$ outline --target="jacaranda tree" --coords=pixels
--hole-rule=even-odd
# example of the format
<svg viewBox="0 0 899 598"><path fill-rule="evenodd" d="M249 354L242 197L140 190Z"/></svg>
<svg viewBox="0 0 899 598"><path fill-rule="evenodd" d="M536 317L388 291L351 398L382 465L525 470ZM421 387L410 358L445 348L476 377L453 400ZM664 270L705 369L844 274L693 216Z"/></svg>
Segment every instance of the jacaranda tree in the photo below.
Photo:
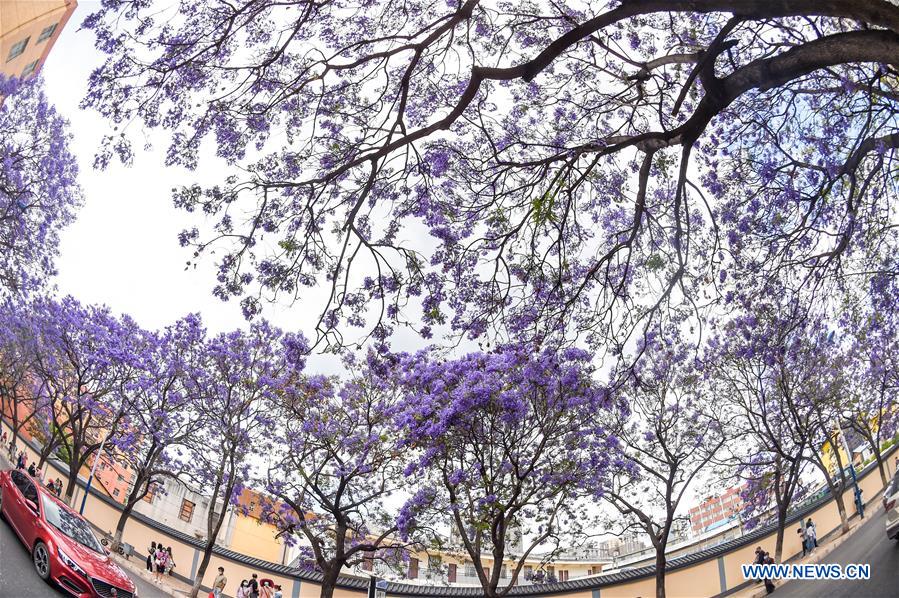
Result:
<svg viewBox="0 0 899 598"><path fill-rule="evenodd" d="M252 325L248 331L236 331L220 334L206 342L199 367L191 370L184 389L190 398L192 410L202 423L186 442L190 452L190 467L186 473L189 480L210 499L205 524L205 537L191 592L192 598L197 596L228 509L253 479L253 456L270 454L276 439L271 435L275 422L274 406L278 394L284 385L298 376L304 364L303 355L308 348L304 338L285 334L264 320Z"/></svg>
<svg viewBox="0 0 899 598"><path fill-rule="evenodd" d="M72 221L81 202L81 190L77 183L77 161L69 149L71 138L67 121L59 115L46 96L42 79L36 78L26 81L0 75L0 216L0 293L23 292L41 287L47 277L55 273L54 261L58 250L60 230Z"/></svg>
<svg viewBox="0 0 899 598"><path fill-rule="evenodd" d="M275 449L269 490L279 500L270 504L270 518L305 548L306 563L322 572L320 595L325 598L332 596L343 568L359 567L373 572L375 563L399 564L414 541L407 526L400 528L397 502L407 482L403 478L404 450L400 448L394 417L400 405L401 395L390 380L377 375L375 368L356 368L355 375L343 382L318 376L295 380L281 396L278 433L280 440Z"/></svg>
<svg viewBox="0 0 899 598"><path fill-rule="evenodd" d="M759 301L752 311L728 321L713 341L706 357L714 364L719 393L733 411L733 426L728 432L730 450L739 474L750 482L749 489L754 492L747 504L760 508L751 515L774 508L778 531L775 547L775 560L780 561L788 511L801 488L801 474L806 463L817 469L835 499L845 530L848 526L843 494L846 484L839 452L831 451L835 443L834 428L837 421L834 407L840 398L843 381L830 339L831 333L823 322L809 315L806 304L778 295L765 302ZM829 449L836 462L836 468L831 472L822 454ZM765 503L770 498L775 504Z"/></svg>
<svg viewBox="0 0 899 598"><path fill-rule="evenodd" d="M35 321L29 316L27 304L7 298L0 309L0 416L7 421L11 429L10 442L10 455L12 459L21 432L28 425L40 410L43 394L39 388L40 381L34 374L36 344L37 340L33 325Z"/></svg>
<svg viewBox="0 0 899 598"><path fill-rule="evenodd" d="M106 307L82 304L70 296L60 300L38 299L30 305L37 325L39 339L35 362L35 371L49 407L45 412L50 433L47 442L50 446L57 443L69 468L64 495L67 501L72 499L79 473L97 453L105 440L114 439L121 430L127 410L127 401L121 387L134 376L135 366L132 342L139 330L135 323L128 318L115 318Z"/></svg>
<svg viewBox="0 0 899 598"><path fill-rule="evenodd" d="M437 324L474 337L493 331L539 338L565 329L583 334L593 345L619 349L651 319L703 297L730 299L753 295L757 281L781 270L797 271L802 284L886 267L866 249L881 241L896 248L891 216L896 205L895 165L899 134L895 85L899 60L899 7L887 0L627 0L576 4L533 0L510 5L469 0L393 2L236 0L232 2L119 0L106 2L85 21L108 60L93 73L85 103L121 128L99 152L102 165L116 152L127 161L144 128L159 130L168 141L166 163L195 167L208 147L233 167L215 186L190 185L173 191L177 206L215 218L211 225L186 226L180 241L199 257L216 251L220 298L240 297L248 317L260 311L264 297L299 298L308 286L327 289L318 308L318 340L340 345L341 330L355 325L380 334L405 321L427 336Z"/></svg>
<svg viewBox="0 0 899 598"><path fill-rule="evenodd" d="M193 409L187 381L197 378L197 370L203 363L206 334L199 316L191 314L159 332L143 334L133 340L136 375L124 383L122 391L126 398L125 422L109 447L117 462L129 465L134 475L113 535L113 551L118 547L126 524L137 504L168 478L177 478L187 465L175 458L173 451L186 445L202 424L197 410Z"/></svg>
<svg viewBox="0 0 899 598"><path fill-rule="evenodd" d="M472 562L484 594L491 598L507 595L515 586L526 561L538 548L549 559L578 536L588 517L579 507L594 490L593 484L608 474L614 442L603 423L603 415L616 408L605 387L596 382L589 352L571 348L560 350L509 345L488 353L472 353L447 362L427 353L399 356L394 368L406 397L404 409L397 417L403 437L403 446L416 450L405 471L419 487L403 510L450 518L451 536ZM404 517L400 529L414 521L414 516ZM488 555L494 566L489 568L483 555Z"/></svg>
<svg viewBox="0 0 899 598"><path fill-rule="evenodd" d="M655 552L656 597L665 597L666 552L675 524L683 518L682 501L686 493L695 488L694 481L716 456L725 442L726 413L705 376L704 368L696 361L694 348L675 330L655 330L648 335L645 344L638 349L644 355L636 367L623 369L620 389L630 409L619 417L611 427L618 440L617 453L624 456L603 488L602 497L616 509L617 530L619 534L635 531L648 538Z"/></svg>

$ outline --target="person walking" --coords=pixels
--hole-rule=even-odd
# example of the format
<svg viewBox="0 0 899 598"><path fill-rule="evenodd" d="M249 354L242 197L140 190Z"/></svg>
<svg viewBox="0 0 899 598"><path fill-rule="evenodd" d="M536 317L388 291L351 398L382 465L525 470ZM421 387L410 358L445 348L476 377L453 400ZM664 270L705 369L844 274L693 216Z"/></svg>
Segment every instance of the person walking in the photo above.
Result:
<svg viewBox="0 0 899 598"><path fill-rule="evenodd" d="M241 581L241 583L236 594L236 598L249 598L249 586L248 581L245 579Z"/></svg>
<svg viewBox="0 0 899 598"><path fill-rule="evenodd" d="M170 576L172 571L176 567L175 562L173 558L172 549L171 545L165 549L167 554L166 557L165 576L166 575Z"/></svg>
<svg viewBox="0 0 899 598"><path fill-rule="evenodd" d="M163 543L158 543L155 555L155 579L158 583L162 583L162 577L165 572L168 554L162 544Z"/></svg>
<svg viewBox="0 0 899 598"><path fill-rule="evenodd" d="M149 553L146 560L146 569L152 573L154 569L153 563L157 546L154 540L148 550Z"/></svg>
<svg viewBox="0 0 899 598"><path fill-rule="evenodd" d="M807 540L805 532L801 526L797 530L797 534L798 534L801 542L802 548L802 557L805 557L807 553Z"/></svg>
<svg viewBox="0 0 899 598"><path fill-rule="evenodd" d="M809 551L811 552L813 548L818 548L816 529L815 525L810 516L806 523L806 535L809 541Z"/></svg>
<svg viewBox="0 0 899 598"><path fill-rule="evenodd" d="M218 574L215 578L213 582L213 594L215 598L222 598L224 593L224 589L227 583L227 579L224 574L224 568L220 566L218 569Z"/></svg>
<svg viewBox="0 0 899 598"><path fill-rule="evenodd" d="M775 590L775 586L773 582L770 578L766 577L764 580L764 584L766 589L767 594L771 594ZM768 552L764 552L763 564L773 565L775 561Z"/></svg>
<svg viewBox="0 0 899 598"><path fill-rule="evenodd" d="M32 478L36 477L37 472L35 468L35 464L33 461L28 467L27 469L28 473Z"/></svg>
<svg viewBox="0 0 899 598"><path fill-rule="evenodd" d="M274 586L275 592L274 590L273 598L283 598L282 589L280 585L276 585Z"/></svg>
<svg viewBox="0 0 899 598"><path fill-rule="evenodd" d="M253 573L249 582L250 590L250 598L259 598L259 585L256 573Z"/></svg>
<svg viewBox="0 0 899 598"><path fill-rule="evenodd" d="M21 451L18 456L16 469L24 469L25 467L26 459L24 451Z"/></svg>

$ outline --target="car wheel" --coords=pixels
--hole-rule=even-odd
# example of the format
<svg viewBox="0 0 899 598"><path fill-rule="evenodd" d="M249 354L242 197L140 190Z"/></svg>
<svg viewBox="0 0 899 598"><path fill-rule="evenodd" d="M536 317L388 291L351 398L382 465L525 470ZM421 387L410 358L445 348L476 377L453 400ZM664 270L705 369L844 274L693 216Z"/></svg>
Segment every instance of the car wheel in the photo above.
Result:
<svg viewBox="0 0 899 598"><path fill-rule="evenodd" d="M35 546L33 552L33 562L37 573L45 582L50 578L50 559L47 547L43 542L38 542Z"/></svg>

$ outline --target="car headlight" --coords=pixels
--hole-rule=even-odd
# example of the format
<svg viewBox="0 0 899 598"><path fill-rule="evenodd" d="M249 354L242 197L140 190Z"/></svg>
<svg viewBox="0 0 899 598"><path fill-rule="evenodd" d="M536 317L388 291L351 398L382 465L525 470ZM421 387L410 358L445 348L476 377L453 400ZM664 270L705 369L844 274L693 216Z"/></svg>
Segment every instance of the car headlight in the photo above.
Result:
<svg viewBox="0 0 899 598"><path fill-rule="evenodd" d="M57 552L60 559L63 563L71 569L85 577L87 577L86 572L73 560L64 552L59 548L57 548Z"/></svg>

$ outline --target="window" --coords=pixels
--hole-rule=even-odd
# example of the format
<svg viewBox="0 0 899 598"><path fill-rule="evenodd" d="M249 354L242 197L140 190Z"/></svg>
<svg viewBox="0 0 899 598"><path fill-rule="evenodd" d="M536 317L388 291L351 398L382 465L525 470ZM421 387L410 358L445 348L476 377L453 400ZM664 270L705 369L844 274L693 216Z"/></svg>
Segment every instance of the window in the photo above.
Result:
<svg viewBox="0 0 899 598"><path fill-rule="evenodd" d="M10 471L10 476L13 482L20 491L23 491L26 483L27 479L24 474L17 470Z"/></svg>
<svg viewBox="0 0 899 598"><path fill-rule="evenodd" d="M502 579L506 579L508 577L508 573L507 566L503 565L501 568L500 574L500 578Z"/></svg>
<svg viewBox="0 0 899 598"><path fill-rule="evenodd" d="M369 571L369 572L373 571L373 551L364 551L363 555L362 568L365 571Z"/></svg>
<svg viewBox="0 0 899 598"><path fill-rule="evenodd" d="M156 484L149 482L148 485L147 492L143 499L144 500L149 503L152 503L155 493L156 488Z"/></svg>
<svg viewBox="0 0 899 598"><path fill-rule="evenodd" d="M465 576L468 577L476 577L477 575L474 564L472 563L465 563Z"/></svg>
<svg viewBox="0 0 899 598"><path fill-rule="evenodd" d="M114 497L118 497L120 493L120 489L116 488L115 490L114 488L113 495Z"/></svg>
<svg viewBox="0 0 899 598"><path fill-rule="evenodd" d="M28 37L18 42L11 47L7 62L9 62L13 60L22 54L25 50L30 39L30 37Z"/></svg>
<svg viewBox="0 0 899 598"><path fill-rule="evenodd" d="M124 476L120 474L118 476L118 481L124 481Z"/></svg>
<svg viewBox="0 0 899 598"><path fill-rule="evenodd" d="M42 42L50 38L55 32L57 28L58 24L54 22L54 24L47 27L43 29L41 33L37 39L36 43Z"/></svg>
<svg viewBox="0 0 899 598"><path fill-rule="evenodd" d="M457 571L457 565L454 563L450 563L448 566L448 582L452 583L456 583Z"/></svg>
<svg viewBox="0 0 899 598"><path fill-rule="evenodd" d="M409 566L408 577L411 579L416 579L418 576L418 568L419 562L417 558L410 558L409 562Z"/></svg>
<svg viewBox="0 0 899 598"><path fill-rule="evenodd" d="M442 557L439 555L428 555L428 568L433 571L441 570L442 565Z"/></svg>
<svg viewBox="0 0 899 598"><path fill-rule="evenodd" d="M179 519L189 523L191 521L195 503L192 502L185 499L183 499L179 515Z"/></svg>

